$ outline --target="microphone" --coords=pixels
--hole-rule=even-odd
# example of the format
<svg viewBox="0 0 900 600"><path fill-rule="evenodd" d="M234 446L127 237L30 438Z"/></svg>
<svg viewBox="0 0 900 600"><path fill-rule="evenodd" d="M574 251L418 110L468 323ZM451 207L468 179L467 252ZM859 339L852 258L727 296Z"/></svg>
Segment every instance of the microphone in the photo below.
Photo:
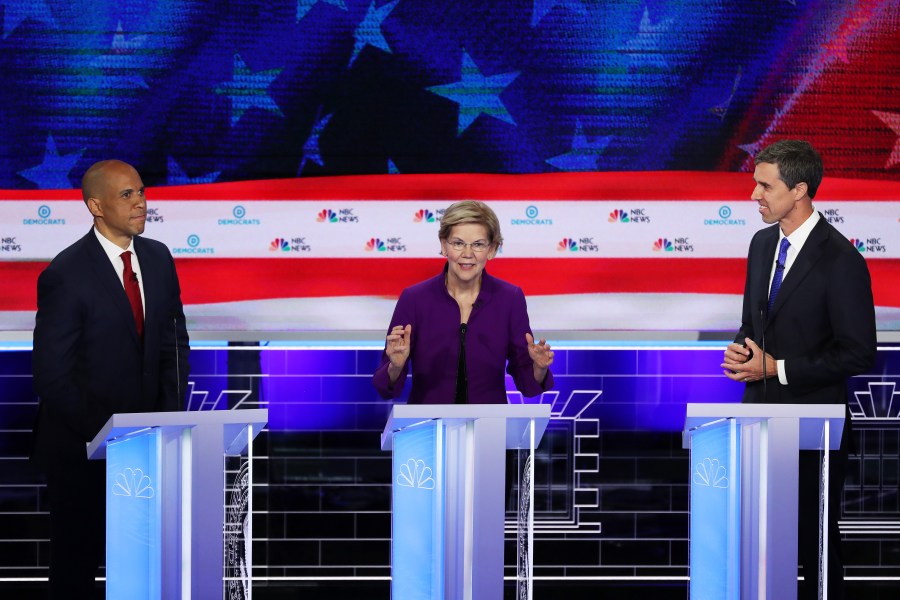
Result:
<svg viewBox="0 0 900 600"><path fill-rule="evenodd" d="M766 313L765 306L760 306L761 328L760 332L761 340L761 349L763 353L762 359L763 371L763 390L764 402L767 401L767 371L766 348L765 338L766 318Z"/></svg>
<svg viewBox="0 0 900 600"><path fill-rule="evenodd" d="M177 333L177 317L173 317L173 329L175 345L176 365L176 397L177 405L176 403L177 410L181 410L183 401L180 388L180 364L179 349Z"/></svg>
<svg viewBox="0 0 900 600"><path fill-rule="evenodd" d="M459 329L459 334L460 346L457 373L457 385L455 403L468 404L468 384L466 358L465 346L467 327L467 323L461 323Z"/></svg>

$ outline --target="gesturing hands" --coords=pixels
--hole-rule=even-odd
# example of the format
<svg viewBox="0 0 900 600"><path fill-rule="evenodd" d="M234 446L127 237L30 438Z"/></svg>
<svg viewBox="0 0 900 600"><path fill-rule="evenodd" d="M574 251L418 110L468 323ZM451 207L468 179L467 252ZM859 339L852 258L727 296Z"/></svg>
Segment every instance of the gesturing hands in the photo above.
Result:
<svg viewBox="0 0 900 600"><path fill-rule="evenodd" d="M533 364L534 377L538 383L543 383L550 365L552 364L554 355L550 345L543 338L536 344L533 336L529 333L524 334L528 345L528 352Z"/></svg>
<svg viewBox="0 0 900 600"><path fill-rule="evenodd" d="M388 371L392 383L397 380L402 369L409 357L411 341L411 325L407 324L406 326L398 325L392 328L391 332L386 337L386 344L385 351L390 361L390 365Z"/></svg>

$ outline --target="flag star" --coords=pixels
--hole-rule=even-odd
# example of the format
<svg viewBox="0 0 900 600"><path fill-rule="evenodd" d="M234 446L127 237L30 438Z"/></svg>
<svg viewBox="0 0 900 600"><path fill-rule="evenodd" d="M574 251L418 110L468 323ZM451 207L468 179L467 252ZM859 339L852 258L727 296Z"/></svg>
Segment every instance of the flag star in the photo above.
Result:
<svg viewBox="0 0 900 600"><path fill-rule="evenodd" d="M298 0L297 6L296 21L298 22L304 18L312 8L316 4L321 1L325 2L327 4L338 7L345 11L348 10L344 0Z"/></svg>
<svg viewBox="0 0 900 600"><path fill-rule="evenodd" d="M374 0L373 0L366 15L354 33L355 43L353 53L349 63L351 66L366 45L371 45L388 53L392 52L381 30L383 22L400 1L396 0L376 9Z"/></svg>
<svg viewBox="0 0 900 600"><path fill-rule="evenodd" d="M333 115L332 112L315 123L310 134L305 143L303 149L303 155L296 175L300 177L307 161L313 161L321 167L324 167L324 161L321 155L319 144L319 140L322 133Z"/></svg>
<svg viewBox="0 0 900 600"><path fill-rule="evenodd" d="M532 27L536 27L541 20L556 6L561 6L581 15L586 15L587 11L582 0L534 0L531 24Z"/></svg>
<svg viewBox="0 0 900 600"><path fill-rule="evenodd" d="M591 143L583 132L582 123L576 119L576 126L570 151L556 156L546 160L546 162L563 171L591 171L597 169L599 158L611 140L611 136L602 136Z"/></svg>
<svg viewBox="0 0 900 600"><path fill-rule="evenodd" d="M0 0L0 4L4 6L3 16L4 22L4 31L3 35L4 39L14 30L27 18L44 23L50 26L54 29L59 29L49 8L44 0Z"/></svg>
<svg viewBox="0 0 900 600"><path fill-rule="evenodd" d="M124 34L121 22L119 22L109 52L98 57L91 62L91 66L109 72L117 77L116 81L124 87L137 87L148 89L149 87L142 75L138 73L139 69L146 66L147 58L144 49L148 36L144 35L132 36L128 40Z"/></svg>
<svg viewBox="0 0 900 600"><path fill-rule="evenodd" d="M737 145L738 148L748 154L748 156L744 161L740 167L741 172L745 172L752 171L754 166L754 157L766 146L766 136L764 135L760 139L750 143Z"/></svg>
<svg viewBox="0 0 900 600"><path fill-rule="evenodd" d="M19 175L36 184L39 189L69 189L73 187L69 178L69 174L81 157L86 148L61 156L58 151L52 135L48 135L43 162L39 165L20 171Z"/></svg>
<svg viewBox="0 0 900 600"><path fill-rule="evenodd" d="M631 57L633 63L642 63L647 66L657 68L668 69L668 64L661 48L668 30L672 23L673 19L667 19L655 25L651 23L649 16L649 10L645 7L637 34L627 42L620 50Z"/></svg>
<svg viewBox="0 0 900 600"><path fill-rule="evenodd" d="M898 136L892 151L885 165L886 169L900 163L900 113L894 113L878 111L870 111Z"/></svg>
<svg viewBox="0 0 900 600"><path fill-rule="evenodd" d="M500 99L500 95L513 81L519 75L519 71L484 77L467 52L463 51L460 81L450 84L427 87L427 90L459 104L458 131L457 135L461 135L480 115L484 114L514 125L517 124Z"/></svg>
<svg viewBox="0 0 900 600"><path fill-rule="evenodd" d="M231 81L223 82L215 89L215 93L228 96L232 104L231 125L234 126L241 118L248 109L255 107L269 111L283 117L284 115L267 91L269 87L282 70L281 68L252 72L247 66L239 54L235 54L233 76Z"/></svg>
<svg viewBox="0 0 900 600"><path fill-rule="evenodd" d="M738 67L738 69L729 97L721 103L709 109L709 111L721 120L724 120L733 99L738 88L741 77L742 76L741 67Z"/></svg>
<svg viewBox="0 0 900 600"><path fill-rule="evenodd" d="M186 173L178 164L173 157L168 157L168 164L167 185L189 185L211 183L217 179L221 171L215 171L205 175L198 176L193 178L189 177Z"/></svg>

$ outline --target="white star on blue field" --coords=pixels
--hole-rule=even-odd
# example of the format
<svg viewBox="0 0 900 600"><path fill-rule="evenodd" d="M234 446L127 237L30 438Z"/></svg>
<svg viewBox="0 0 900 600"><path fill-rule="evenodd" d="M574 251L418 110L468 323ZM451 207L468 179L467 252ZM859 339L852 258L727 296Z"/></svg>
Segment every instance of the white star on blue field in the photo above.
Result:
<svg viewBox="0 0 900 600"><path fill-rule="evenodd" d="M366 15L354 33L355 42L353 53L349 63L351 66L366 45L370 45L375 47L388 53L392 52L381 30L383 22L398 3L400 0L396 0L376 9L374 0L373 0Z"/></svg>
<svg viewBox="0 0 900 600"><path fill-rule="evenodd" d="M247 110L254 107L262 109L284 117L283 113L268 93L268 88L281 72L281 68L252 72L247 66L239 54L235 54L233 77L231 81L223 82L215 89L215 93L228 96L232 104L231 125L234 126L241 118Z"/></svg>
<svg viewBox="0 0 900 600"><path fill-rule="evenodd" d="M3 36L5 40L26 18L46 24L54 29L58 29L56 22L47 4L42 0L0 0L0 4L4 7L3 13L4 27Z"/></svg>
<svg viewBox="0 0 900 600"><path fill-rule="evenodd" d="M190 178L175 160L175 159L169 156L168 162L167 185L189 185L211 183L216 181L221 171L215 171L208 174Z"/></svg>
<svg viewBox="0 0 900 600"><path fill-rule="evenodd" d="M298 0L296 16L296 21L300 21L307 15L314 5L321 1L346 11L348 10L344 0Z"/></svg>
<svg viewBox="0 0 900 600"><path fill-rule="evenodd" d="M546 162L563 171L590 171L597 170L600 156L604 151L611 140L611 136L602 136L591 143L583 132L581 121L577 121L570 151L556 156L546 160Z"/></svg>
<svg viewBox="0 0 900 600"><path fill-rule="evenodd" d="M671 36L668 32L674 19L665 19L655 25L651 23L649 16L649 9L645 7L637 33L619 49L631 58L632 66L653 68L668 71L669 65L665 57L667 51L662 47Z"/></svg>
<svg viewBox="0 0 900 600"><path fill-rule="evenodd" d="M109 51L91 61L90 66L101 70L106 74L114 78L111 82L117 87L136 87L150 89L140 72L140 69L149 66L152 59L144 51L148 36L145 34L132 36L127 40L124 33L121 22L119 22Z"/></svg>
<svg viewBox="0 0 900 600"><path fill-rule="evenodd" d="M582 1L583 0L534 0L533 11L532 13L531 26L535 27L551 10L557 6L561 6L578 14L583 15L587 15L587 10Z"/></svg>
<svg viewBox="0 0 900 600"><path fill-rule="evenodd" d="M467 52L463 51L461 74L460 81L453 83L428 87L427 90L459 104L458 137L482 114L487 115L511 124L517 124L500 99L500 95L513 81L519 75L518 71L485 77Z"/></svg>
<svg viewBox="0 0 900 600"><path fill-rule="evenodd" d="M303 147L303 155L296 175L300 177L307 161L312 161L320 166L324 166L324 161L321 155L319 144L319 138L327 125L333 114L329 114L316 122L312 130Z"/></svg>
<svg viewBox="0 0 900 600"><path fill-rule="evenodd" d="M64 155L60 155L52 135L48 135L43 162L39 165L17 172L21 176L37 185L39 189L69 189L73 187L68 175L84 153L86 148Z"/></svg>

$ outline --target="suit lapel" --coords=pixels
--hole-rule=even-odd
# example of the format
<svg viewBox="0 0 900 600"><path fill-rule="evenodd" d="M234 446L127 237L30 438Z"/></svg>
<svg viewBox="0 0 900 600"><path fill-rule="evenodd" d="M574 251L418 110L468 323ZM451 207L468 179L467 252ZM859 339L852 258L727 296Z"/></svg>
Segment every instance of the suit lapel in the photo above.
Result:
<svg viewBox="0 0 900 600"><path fill-rule="evenodd" d="M116 307L117 312L123 318L132 337L137 345L139 342L135 322L131 310L131 306L125 293L124 288L112 264L92 229L85 238L86 250L90 260L91 267L100 286L100 291L108 296Z"/></svg>
<svg viewBox="0 0 900 600"><path fill-rule="evenodd" d="M146 324L151 321L158 307L158 302L153 293L156 290L161 289L159 283L159 273L153 269L154 264L149 255L149 251L144 243L144 240L139 237L134 237L134 246L140 266L141 272L144 296L145 330L146 333Z"/></svg>
<svg viewBox="0 0 900 600"><path fill-rule="evenodd" d="M788 299L794 291L798 289L803 280L821 256L824 245L829 236L828 225L824 218L820 218L818 222L811 232L788 272L785 276L770 315L774 315Z"/></svg>
<svg viewBox="0 0 900 600"><path fill-rule="evenodd" d="M778 225L767 229L765 237L761 240L759 255L755 263L757 266L754 274L755 282L754 289L756 293L754 300L754 310L758 315L768 304L769 279L771 274L772 261L774 260L775 250L779 236L778 229Z"/></svg>

